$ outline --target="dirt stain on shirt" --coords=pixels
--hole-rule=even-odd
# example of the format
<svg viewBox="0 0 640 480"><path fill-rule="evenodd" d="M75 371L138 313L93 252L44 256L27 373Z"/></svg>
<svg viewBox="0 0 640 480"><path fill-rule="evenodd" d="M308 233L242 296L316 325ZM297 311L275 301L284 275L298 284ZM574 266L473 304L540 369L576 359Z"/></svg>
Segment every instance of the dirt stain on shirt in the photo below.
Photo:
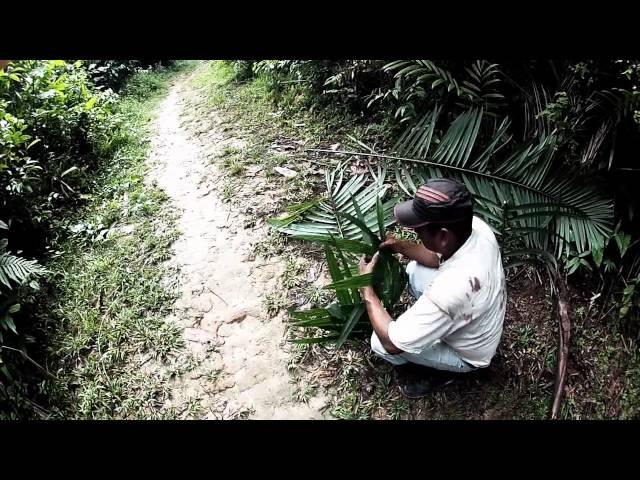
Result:
<svg viewBox="0 0 640 480"><path fill-rule="evenodd" d="M469 282L472 290L474 293L480 290L481 286L481 285L477 277L473 277L473 279L469 278Z"/></svg>

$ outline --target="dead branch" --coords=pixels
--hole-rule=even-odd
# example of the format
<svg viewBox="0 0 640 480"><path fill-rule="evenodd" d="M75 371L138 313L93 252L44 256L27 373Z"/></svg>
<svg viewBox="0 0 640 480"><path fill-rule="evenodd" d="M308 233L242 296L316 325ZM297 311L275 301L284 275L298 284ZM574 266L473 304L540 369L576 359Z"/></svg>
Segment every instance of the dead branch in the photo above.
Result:
<svg viewBox="0 0 640 480"><path fill-rule="evenodd" d="M558 356L553 399L551 410L551 419L558 419L560 413L562 400L566 379L569 351L570 337L570 330L571 326L569 314L569 309L566 286L564 280L557 274L555 280L557 288L557 315L559 323L559 337Z"/></svg>
<svg viewBox="0 0 640 480"><path fill-rule="evenodd" d="M56 376L50 373L47 369L43 367L34 360L22 350L7 346L1 344L0 349L3 349L16 352L20 354L24 359L28 361L39 369L44 373L51 378L58 380Z"/></svg>

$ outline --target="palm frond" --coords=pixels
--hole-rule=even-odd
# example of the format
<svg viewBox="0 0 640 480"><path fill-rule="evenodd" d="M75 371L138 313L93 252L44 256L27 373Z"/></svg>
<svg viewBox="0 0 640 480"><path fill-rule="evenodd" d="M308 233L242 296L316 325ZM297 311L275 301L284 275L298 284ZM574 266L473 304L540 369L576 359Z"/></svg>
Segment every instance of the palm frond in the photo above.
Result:
<svg viewBox="0 0 640 480"><path fill-rule="evenodd" d="M504 97L499 90L503 80L501 71L498 64L493 64L485 60L474 61L471 65L465 68L466 77L462 80L457 79L447 70L440 67L430 60L398 60L389 63L384 67L384 71L394 71L396 79L404 79L413 80L416 85L423 85L427 88L445 93L454 93L458 98L458 104L465 107L474 106L482 108L491 115L495 115L496 111L504 105Z"/></svg>
<svg viewBox="0 0 640 480"><path fill-rule="evenodd" d="M296 327L320 329L338 334L294 340L298 343L313 343L334 342L339 348L351 336L370 333L371 329L364 305L360 297L358 289L365 286L373 286L386 308L391 311L399 299L406 284L406 274L400 262L389 252L381 251L379 261L373 274L358 275L358 259L361 254L371 255L376 252L385 234L385 229L393 220L380 195L375 194L373 208L363 209L363 203L356 194L350 197L350 210L344 204L342 210L336 211L336 220L341 222L340 232L344 235L345 225L349 225L358 231L356 240L335 235L333 231L322 234L293 234L293 238L319 243L324 246L328 269L332 282L324 287L335 292L337 302L324 308L290 312L290 323ZM327 189L334 197L340 195L344 188L336 188L335 183L344 181L342 166L327 175ZM297 226L311 223L308 219L312 210L306 211L300 216L306 216L305 221L294 223L289 222L283 227L276 223L274 227L286 232L295 231ZM386 173L379 169L377 174L372 174L375 180L374 185L381 186Z"/></svg>
<svg viewBox="0 0 640 480"><path fill-rule="evenodd" d="M503 81L502 74L498 64L492 64L485 60L477 60L469 67L465 68L468 78L462 82L462 92L463 96L469 99L471 103L482 108L491 115L505 105L504 96L498 91Z"/></svg>
<svg viewBox="0 0 640 480"><path fill-rule="evenodd" d="M551 130L548 117L541 115L549 102L550 96L544 86L532 81L529 89L522 89L523 99L524 117L523 140L540 136L548 136Z"/></svg>
<svg viewBox="0 0 640 480"><path fill-rule="evenodd" d="M483 109L473 107L456 118L444 134L439 144L434 147L431 142L434 122L424 120L436 118L431 111L405 134L397 146L398 153L421 153L418 158L383 155L370 155L399 160L395 169L396 179L401 190L408 196L413 196L418 186L430 178L446 176L456 178L464 183L475 198L476 212L499 232L508 228L510 232L516 232L527 248L552 249L557 258L572 248L580 252L597 249L603 245L612 232L613 200L593 179L578 176L574 172L557 168L554 156L557 140L554 134L542 135L534 141L506 147L511 138L508 134L509 120L505 118L482 146L478 132L483 118Z"/></svg>
<svg viewBox="0 0 640 480"><path fill-rule="evenodd" d="M431 89L441 88L449 92L454 91L459 97L463 92L457 80L453 78L452 74L446 70L439 67L429 60L399 60L391 62L384 66L384 71L395 71L396 78L413 78L418 83L428 84Z"/></svg>
<svg viewBox="0 0 640 480"><path fill-rule="evenodd" d="M334 237L351 240L361 240L363 236L363 230L353 223L352 219L357 215L356 206L360 209L364 217L364 222L367 228L375 232L379 231L378 216L375 207L378 199L382 199L389 188L385 183L386 171L381 169L373 182L367 184L367 175L363 174L346 178L346 167L344 164L326 174L327 193L325 198L289 207L287 213L282 217L268 220L268 223L281 232L295 236ZM393 198L383 203L383 211L384 225L389 226L394 222L392 212L397 199Z"/></svg>
<svg viewBox="0 0 640 480"><path fill-rule="evenodd" d="M433 156L434 162L420 165L411 172L405 168L397 167L396 176L403 190L411 195L415 193L416 187L431 177L451 176L463 181L476 200L478 214L497 227L507 224L519 227L535 228L539 230L522 236L529 247L546 249L553 243L558 257L572 245L580 252L601 247L613 229L613 201L592 182L580 180L570 172L556 169L553 164L554 136L544 137L535 144L523 145L514 149L500 161L493 159L493 173L486 173L490 166L487 159L473 160L476 131L473 127L474 115L470 114L461 118L461 122L448 131ZM541 228L547 229L554 237L541 232Z"/></svg>

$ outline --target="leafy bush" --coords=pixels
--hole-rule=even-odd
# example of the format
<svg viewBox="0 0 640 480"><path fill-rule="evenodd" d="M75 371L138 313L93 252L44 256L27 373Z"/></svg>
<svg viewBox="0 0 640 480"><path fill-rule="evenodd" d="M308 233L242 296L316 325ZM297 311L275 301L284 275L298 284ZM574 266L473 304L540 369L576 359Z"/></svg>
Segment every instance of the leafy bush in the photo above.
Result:
<svg viewBox="0 0 640 480"><path fill-rule="evenodd" d="M90 60L86 62L86 67L93 82L99 89L111 89L118 93L124 86L129 78L138 71L150 69L156 66L169 66L176 62L172 60Z"/></svg>
<svg viewBox="0 0 640 480"><path fill-rule="evenodd" d="M23 61L10 64L6 72L0 72L0 204L3 214L15 233L24 236L47 224L54 210L67 200L78 196L79 192L87 183L89 170L95 166L98 155L98 146L107 142L112 125L111 106L116 98L112 93L96 91L80 63L70 64L63 61Z"/></svg>
<svg viewBox="0 0 640 480"><path fill-rule="evenodd" d="M235 81L244 81L249 79L253 77L254 75L253 67L255 62L253 61L240 60L231 62L233 68L234 76Z"/></svg>
<svg viewBox="0 0 640 480"><path fill-rule="evenodd" d="M8 242L7 238L0 238L0 372L7 377L11 376L3 361L2 350L4 346L5 334L9 332L18 333L13 316L20 311L21 306L18 302L19 293L23 287L35 292L40 288L36 278L44 274L46 270L34 260L29 260L12 254L7 250ZM0 231L8 231L8 225L0 220Z"/></svg>
<svg viewBox="0 0 640 480"><path fill-rule="evenodd" d="M336 61L314 60L265 60L253 63L253 73L267 79L272 98L276 104L284 106L304 106L310 108L331 108L337 111L347 109L350 113L362 116L367 108L368 95L374 88L391 83L391 76L381 70L383 62L376 60L354 60ZM368 116L375 112L369 109Z"/></svg>

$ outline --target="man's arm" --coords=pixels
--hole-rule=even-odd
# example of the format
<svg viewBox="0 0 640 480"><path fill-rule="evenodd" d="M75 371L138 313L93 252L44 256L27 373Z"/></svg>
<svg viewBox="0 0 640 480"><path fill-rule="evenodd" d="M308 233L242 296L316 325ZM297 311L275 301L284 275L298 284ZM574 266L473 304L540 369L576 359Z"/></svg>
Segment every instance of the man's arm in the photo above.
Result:
<svg viewBox="0 0 640 480"><path fill-rule="evenodd" d="M366 307L371 324L382 345L387 352L394 355L404 352L394 345L389 338L388 331L389 325L393 320L386 310L372 287L368 286L361 289L361 294Z"/></svg>
<svg viewBox="0 0 640 480"><path fill-rule="evenodd" d="M380 341L385 350L392 355L403 353L403 351L395 346L389 338L388 331L389 325L393 320L384 307L371 285L360 289L361 294L372 326ZM380 254L376 252L369 263L366 262L365 256L361 257L359 268L359 274L373 273Z"/></svg>
<svg viewBox="0 0 640 480"><path fill-rule="evenodd" d="M453 331L454 325L450 315L430 298L424 295L419 298L417 302L398 319L394 321L384 308L373 287L369 286L360 289L371 324L382 345L387 352L395 355L407 352L412 353L417 353L433 344L437 340L445 337ZM378 260L379 253L376 253L368 264L364 255L361 259L359 267L359 274L372 273ZM460 296L464 297L466 291L463 287ZM390 330L392 330L394 341L390 338Z"/></svg>
<svg viewBox="0 0 640 480"><path fill-rule="evenodd" d="M414 260L418 263L427 267L434 268L439 268L440 260L437 254L429 250L421 243L416 243L403 240L399 240L389 236L380 246L380 248L387 248L396 253L399 253L411 260Z"/></svg>

